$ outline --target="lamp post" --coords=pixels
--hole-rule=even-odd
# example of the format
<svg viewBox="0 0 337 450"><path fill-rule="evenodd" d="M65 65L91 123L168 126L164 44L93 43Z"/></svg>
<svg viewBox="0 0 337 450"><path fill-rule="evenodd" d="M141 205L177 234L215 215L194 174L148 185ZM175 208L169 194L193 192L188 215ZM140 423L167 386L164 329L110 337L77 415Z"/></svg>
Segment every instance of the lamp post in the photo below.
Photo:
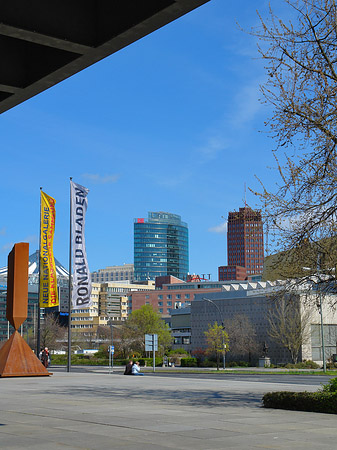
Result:
<svg viewBox="0 0 337 450"><path fill-rule="evenodd" d="M317 306L319 310L321 323L321 339L322 343L321 347L322 351L323 369L323 372L326 372L326 365L325 350L324 337L323 316L323 312L322 308L323 304L322 299L322 293L321 286L319 286L321 270L321 260L323 256L324 258L324 253L320 252L318 252L317 259L317 265L316 269L317 273L317 281L316 286L317 284L318 297L319 301ZM311 269L307 267L303 267L304 270L311 270Z"/></svg>
<svg viewBox="0 0 337 450"><path fill-rule="evenodd" d="M322 293L320 285L319 288L319 306L321 322L321 330L322 350L323 368L323 372L326 372L326 360L325 355L324 334L323 320L322 299ZM318 282L319 280L319 276L321 272L321 259L323 255L320 251L318 254L317 261L317 266Z"/></svg>
<svg viewBox="0 0 337 450"><path fill-rule="evenodd" d="M108 323L110 327L111 337L111 341L109 355L109 372L110 374L113 370L113 327L112 320L111 318L108 322Z"/></svg>
<svg viewBox="0 0 337 450"><path fill-rule="evenodd" d="M220 321L222 326L223 332L224 330L224 324L221 311L217 304L213 301L207 298L203 297L202 300L206 301L214 305L216 308L218 312L220 317ZM222 333L223 359L223 367L224 371L226 367L225 356L225 352L226 348L225 341L224 333Z"/></svg>

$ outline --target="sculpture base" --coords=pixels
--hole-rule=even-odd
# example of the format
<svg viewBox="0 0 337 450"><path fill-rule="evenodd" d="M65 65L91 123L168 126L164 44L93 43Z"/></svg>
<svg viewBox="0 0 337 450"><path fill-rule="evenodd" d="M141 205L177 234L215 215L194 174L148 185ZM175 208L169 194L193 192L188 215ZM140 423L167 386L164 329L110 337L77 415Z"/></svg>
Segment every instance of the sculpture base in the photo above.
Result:
<svg viewBox="0 0 337 450"><path fill-rule="evenodd" d="M16 330L0 350L0 377L13 377L36 376L47 376L51 375L34 353L19 333Z"/></svg>
<svg viewBox="0 0 337 450"><path fill-rule="evenodd" d="M262 367L270 367L271 363L271 361L269 357L261 357L263 358L259 358L259 365L260 369Z"/></svg>

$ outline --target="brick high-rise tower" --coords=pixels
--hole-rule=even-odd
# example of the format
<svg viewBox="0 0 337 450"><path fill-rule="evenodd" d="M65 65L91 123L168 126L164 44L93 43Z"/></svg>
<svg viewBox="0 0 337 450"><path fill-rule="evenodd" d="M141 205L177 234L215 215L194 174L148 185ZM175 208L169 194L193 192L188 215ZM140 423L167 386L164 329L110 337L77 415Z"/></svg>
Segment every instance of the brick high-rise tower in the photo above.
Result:
<svg viewBox="0 0 337 450"><path fill-rule="evenodd" d="M239 212L229 212L228 217L227 243L228 265L219 267L219 281L230 280L242 280L250 276L257 274L261 274L263 270L264 255L263 228L261 213L246 206L239 209Z"/></svg>

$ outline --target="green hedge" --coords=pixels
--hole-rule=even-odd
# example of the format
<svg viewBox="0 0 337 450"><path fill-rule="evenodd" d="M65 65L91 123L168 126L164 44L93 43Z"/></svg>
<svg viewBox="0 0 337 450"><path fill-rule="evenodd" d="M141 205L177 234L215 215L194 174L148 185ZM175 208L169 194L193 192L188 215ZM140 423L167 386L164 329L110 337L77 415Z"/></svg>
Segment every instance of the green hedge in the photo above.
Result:
<svg viewBox="0 0 337 450"><path fill-rule="evenodd" d="M145 362L146 364L146 366L153 366L153 358L136 358L132 359L135 361L138 360L141 366L145 366ZM156 357L155 359L155 363L156 367L158 367L162 366L163 362L163 358L161 357Z"/></svg>
<svg viewBox="0 0 337 450"><path fill-rule="evenodd" d="M206 358L200 362L199 366L202 367L206 367L213 368L217 367L217 363L216 362L211 360L207 358ZM220 360L220 367L223 363L222 360L221 362Z"/></svg>
<svg viewBox="0 0 337 450"><path fill-rule="evenodd" d="M281 392L268 393L264 395L262 400L264 408L270 408L292 410L316 412L337 414L337 392L331 392L321 391L312 393L310 392Z"/></svg>
<svg viewBox="0 0 337 450"><path fill-rule="evenodd" d="M249 362L243 361L228 361L230 362L226 362L226 367L250 367L250 366Z"/></svg>
<svg viewBox="0 0 337 450"><path fill-rule="evenodd" d="M75 365L109 365L109 359L107 358L102 358L98 359L91 355L76 355L72 354L71 357L71 363ZM51 358L51 365L66 365L67 363L67 355L52 355ZM124 361L120 364L123 364L125 360L121 360ZM118 363L115 364L118 365Z"/></svg>
<svg viewBox="0 0 337 450"><path fill-rule="evenodd" d="M83 355L81 354L77 355L71 354L71 363L75 365L101 365L105 366L109 365L109 358L98 358L93 355ZM51 360L51 365L67 365L67 355L52 355ZM134 361L138 360L141 366L145 366L145 361L147 366L152 366L153 362L153 358L133 358ZM124 366L128 363L130 359L120 359L114 358L113 362L114 366ZM156 366L162 366L163 362L163 357L156 357Z"/></svg>
<svg viewBox="0 0 337 450"><path fill-rule="evenodd" d="M188 358L181 358L181 367L197 367L197 359L195 357L192 357Z"/></svg>

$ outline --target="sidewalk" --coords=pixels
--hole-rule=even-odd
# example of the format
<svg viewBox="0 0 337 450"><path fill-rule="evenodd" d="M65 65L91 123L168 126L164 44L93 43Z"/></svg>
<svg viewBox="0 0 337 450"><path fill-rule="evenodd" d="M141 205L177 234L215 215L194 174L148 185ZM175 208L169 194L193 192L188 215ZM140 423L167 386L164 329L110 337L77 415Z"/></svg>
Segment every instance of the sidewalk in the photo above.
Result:
<svg viewBox="0 0 337 450"><path fill-rule="evenodd" d="M276 384L221 379L203 379L147 376L141 377L126 377L117 373L111 374L55 372L52 377L30 378L0 378L0 449L7 449L131 449L192 449L196 450L219 449L336 449L337 432L336 416L322 414L262 409L260 401L263 393L274 389ZM281 390L317 390L307 385L290 386L286 380L276 387Z"/></svg>

